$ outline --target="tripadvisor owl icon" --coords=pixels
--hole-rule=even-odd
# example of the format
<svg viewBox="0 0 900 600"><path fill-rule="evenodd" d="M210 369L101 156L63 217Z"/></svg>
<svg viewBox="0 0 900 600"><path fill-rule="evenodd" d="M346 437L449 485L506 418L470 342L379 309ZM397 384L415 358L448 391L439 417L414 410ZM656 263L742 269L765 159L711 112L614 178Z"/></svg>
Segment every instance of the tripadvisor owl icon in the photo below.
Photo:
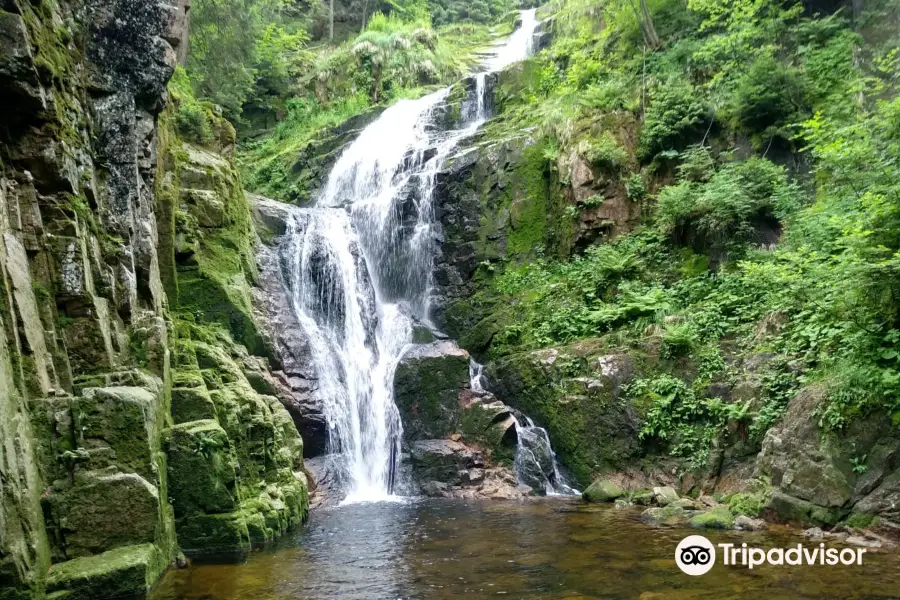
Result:
<svg viewBox="0 0 900 600"><path fill-rule="evenodd" d="M678 567L685 573L692 576L697 576L705 574L714 567L716 556L715 547L707 538L697 535L692 535L683 539L678 545L675 552L675 560Z"/></svg>

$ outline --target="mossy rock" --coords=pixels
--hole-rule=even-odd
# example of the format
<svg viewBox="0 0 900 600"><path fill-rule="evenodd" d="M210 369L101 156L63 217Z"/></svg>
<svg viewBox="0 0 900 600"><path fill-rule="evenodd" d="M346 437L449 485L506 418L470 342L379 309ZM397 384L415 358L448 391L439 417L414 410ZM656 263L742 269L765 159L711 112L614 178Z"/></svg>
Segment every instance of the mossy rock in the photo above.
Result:
<svg viewBox="0 0 900 600"><path fill-rule="evenodd" d="M167 462L169 481L169 492L175 512L176 518L198 514L231 512L237 508L235 463L228 435L215 420L203 420L177 425L166 432ZM177 530L181 538L181 528Z"/></svg>
<svg viewBox="0 0 900 600"><path fill-rule="evenodd" d="M197 375L200 385L196 387L177 387L172 390L171 414L175 423L188 423L193 421L215 419L216 415L215 406L198 371Z"/></svg>
<svg viewBox="0 0 900 600"><path fill-rule="evenodd" d="M771 494L765 508L768 513L783 522L808 523L819 525L836 525L847 512L839 509L825 507L776 491Z"/></svg>
<svg viewBox="0 0 900 600"><path fill-rule="evenodd" d="M583 499L589 502L612 502L625 495L625 491L613 482L606 479L598 479L582 492Z"/></svg>
<svg viewBox="0 0 900 600"><path fill-rule="evenodd" d="M654 526L671 526L683 524L686 519L686 515L684 509L678 506L666 506L664 507L656 507L647 509L641 514L641 518L644 522Z"/></svg>
<svg viewBox="0 0 900 600"><path fill-rule="evenodd" d="M691 518L690 523L692 527L704 529L732 529L734 525L734 517L731 512L727 507L721 506L695 516Z"/></svg>
<svg viewBox="0 0 900 600"><path fill-rule="evenodd" d="M53 565L48 573L47 586L48 592L67 592L64 597L68 600L101 600L116 598L137 596L144 597L166 566L165 561L161 561L156 547L150 543L116 548L100 554L76 559Z"/></svg>
<svg viewBox="0 0 900 600"><path fill-rule="evenodd" d="M250 550L250 535L247 524L246 515L242 510L230 513L207 515L192 515L176 521L179 545L184 553L189 555L210 554L244 554Z"/></svg>
<svg viewBox="0 0 900 600"><path fill-rule="evenodd" d="M441 341L430 344L418 346L408 352L396 368L394 380L394 396L404 427L404 436L407 441L446 437L459 429L462 416L459 393L469 386L469 354L451 342Z"/></svg>

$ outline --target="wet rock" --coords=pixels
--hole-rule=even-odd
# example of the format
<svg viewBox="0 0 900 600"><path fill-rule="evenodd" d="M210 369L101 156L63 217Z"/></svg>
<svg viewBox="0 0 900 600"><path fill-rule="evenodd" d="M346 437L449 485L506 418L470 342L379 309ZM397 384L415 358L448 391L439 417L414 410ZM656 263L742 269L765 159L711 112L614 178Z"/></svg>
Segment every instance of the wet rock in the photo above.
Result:
<svg viewBox="0 0 900 600"><path fill-rule="evenodd" d="M437 440L419 440L410 444L410 461L415 479L422 481L439 481L451 484L459 483L459 472L465 470L479 462L477 453L464 444L450 440Z"/></svg>
<svg viewBox="0 0 900 600"><path fill-rule="evenodd" d="M625 495L625 491L611 481L604 479L598 479L582 492L582 497L589 502L611 502Z"/></svg>
<svg viewBox="0 0 900 600"><path fill-rule="evenodd" d="M654 501L661 506L665 506L679 499L677 492L671 486L662 486L660 487L654 487L653 490Z"/></svg>
<svg viewBox="0 0 900 600"><path fill-rule="evenodd" d="M667 506L665 507L656 507L645 510L641 515L641 520L650 525L657 526L672 526L682 524L687 520L687 516L683 508L674 506Z"/></svg>
<svg viewBox="0 0 900 600"><path fill-rule="evenodd" d="M692 517L690 521L691 526L695 528L706 529L731 529L734 525L734 517L728 508L723 506L715 508Z"/></svg>
<svg viewBox="0 0 900 600"><path fill-rule="evenodd" d="M768 525L764 520L752 518L745 515L738 515L734 520L734 528L738 530L747 531L762 531L767 529Z"/></svg>
<svg viewBox="0 0 900 600"><path fill-rule="evenodd" d="M507 356L485 365L485 377L490 383L490 388L500 400L530 416L540 425L545 426L561 463L565 465L580 484L589 485L595 473L621 470L639 455L639 417L628 400L620 396L614 383L612 364L620 361L607 361L608 376L596 373L592 369L582 377L580 373L574 376L565 365L592 364L601 344L595 340L585 340L571 346Z"/></svg>
<svg viewBox="0 0 900 600"><path fill-rule="evenodd" d="M394 379L394 397L403 422L405 439L410 441L447 436L460 429L463 409L460 403L460 392L469 387L469 354L450 341L438 341L430 344L414 346L401 360L396 369Z"/></svg>

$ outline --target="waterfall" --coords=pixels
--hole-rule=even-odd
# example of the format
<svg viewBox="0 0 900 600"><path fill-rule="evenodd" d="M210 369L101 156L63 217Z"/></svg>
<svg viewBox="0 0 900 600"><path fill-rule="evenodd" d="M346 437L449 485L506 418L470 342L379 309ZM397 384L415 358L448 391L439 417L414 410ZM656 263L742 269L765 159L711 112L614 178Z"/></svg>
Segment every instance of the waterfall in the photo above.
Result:
<svg viewBox="0 0 900 600"><path fill-rule="evenodd" d="M433 260L437 234L432 201L436 174L463 138L470 137L488 117L485 74L476 77L476 113L467 115L458 130L442 131L435 122L451 89L446 88L414 100L403 100L386 109L338 158L314 208L294 210L288 231L291 261L289 277L294 311L310 340L311 358L318 377L318 392L329 427L329 449L338 462L335 467L349 502L390 499L403 426L393 399L393 372L411 338L414 323L429 323ZM534 10L522 11L522 24L485 64L488 73L528 57L537 24Z"/></svg>

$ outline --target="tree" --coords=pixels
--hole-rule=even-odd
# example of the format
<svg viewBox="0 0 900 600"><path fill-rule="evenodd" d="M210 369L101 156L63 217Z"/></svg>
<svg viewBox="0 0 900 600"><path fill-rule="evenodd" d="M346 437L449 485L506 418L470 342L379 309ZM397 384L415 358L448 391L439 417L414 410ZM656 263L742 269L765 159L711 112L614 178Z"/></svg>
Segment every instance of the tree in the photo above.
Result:
<svg viewBox="0 0 900 600"><path fill-rule="evenodd" d="M629 0L630 4L638 23L645 41L650 48L657 49L660 45L660 41L653 22L651 14L647 5L646 0L639 0L640 8L640 12L633 0Z"/></svg>

